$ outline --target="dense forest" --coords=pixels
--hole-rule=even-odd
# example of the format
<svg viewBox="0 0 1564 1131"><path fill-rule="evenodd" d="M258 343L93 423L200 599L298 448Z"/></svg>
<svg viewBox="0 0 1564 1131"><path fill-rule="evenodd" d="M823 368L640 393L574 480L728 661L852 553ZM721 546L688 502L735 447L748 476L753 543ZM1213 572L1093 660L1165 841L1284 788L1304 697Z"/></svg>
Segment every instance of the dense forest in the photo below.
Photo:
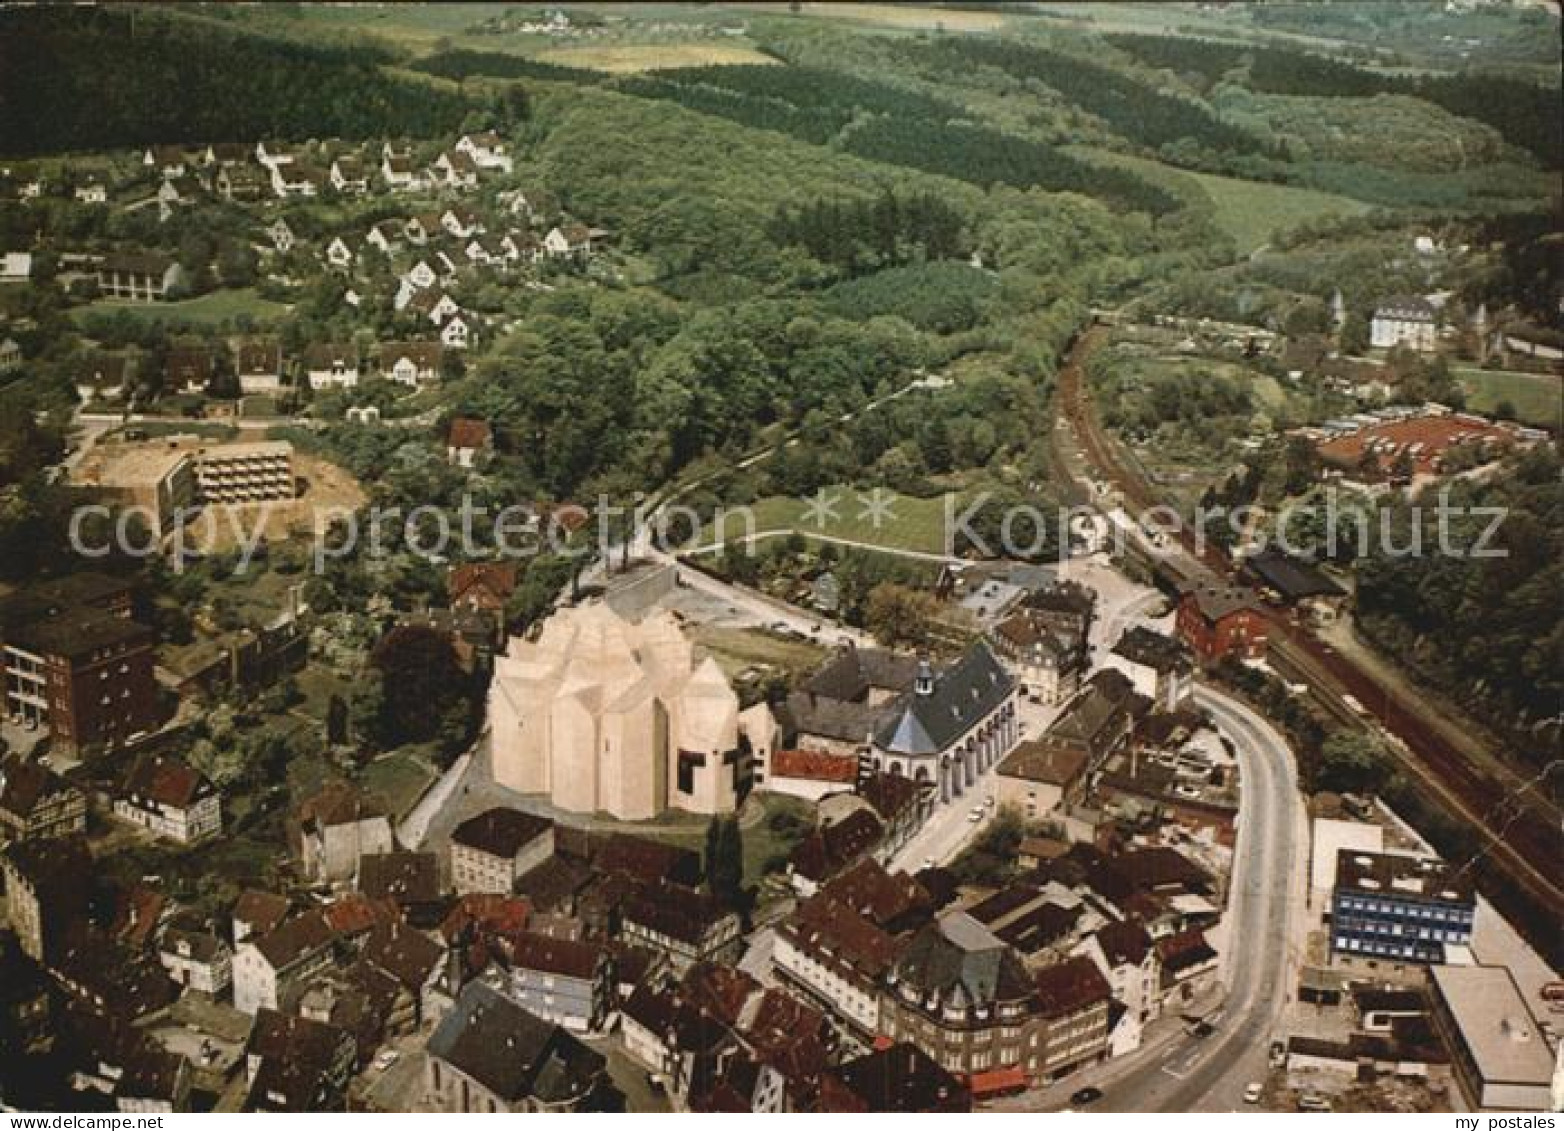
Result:
<svg viewBox="0 0 1564 1131"><path fill-rule="evenodd" d="M12 8L0 13L0 151L17 154L59 152L160 143L269 138L424 136L457 131L475 104L455 93L389 76L381 69L386 57L373 46L313 46L253 35L224 25L144 8L73 7Z"/></svg>
<svg viewBox="0 0 1564 1131"><path fill-rule="evenodd" d="M1538 766L1560 756L1560 704L1564 702L1564 507L1559 459L1546 447L1523 455L1506 475L1489 481L1463 481L1450 487L1450 505L1459 508L1502 508L1503 520L1488 548L1496 557L1435 552L1440 534L1435 509L1397 510L1393 541L1397 547L1411 546L1412 524L1419 524L1425 552L1392 554L1384 547L1357 562L1357 610L1359 626L1381 647L1461 705L1504 733ZM1470 512L1449 518L1451 546L1475 547L1491 519L1487 514Z"/></svg>
<svg viewBox="0 0 1564 1131"><path fill-rule="evenodd" d="M1159 215L1175 211L1180 203L1174 195L1124 170L1086 163L1051 145L974 125L954 122L940 126L912 121L873 119L852 130L845 147L848 151L871 160L897 164L963 180L983 187L1002 183L1018 187L1038 187L1055 192L1075 192L1100 198L1116 207Z"/></svg>
<svg viewBox="0 0 1564 1131"><path fill-rule="evenodd" d="M1174 143L1192 144L1212 150L1257 153L1268 148L1260 138L1217 119L1208 108L1192 100L1164 93L1123 73L1067 53L1013 40L968 38L940 40L932 49L954 70L967 70L975 66L996 67L1017 79L1041 82L1057 91L1074 104L1099 117L1123 137L1154 149Z"/></svg>
<svg viewBox="0 0 1564 1131"><path fill-rule="evenodd" d="M534 79L590 84L605 82L610 77L601 72L549 63L515 54L464 50L454 50L437 53L417 61L414 70L459 82L474 77L494 78L507 80Z"/></svg>
<svg viewBox="0 0 1564 1131"><path fill-rule="evenodd" d="M1425 99L1456 115L1486 123L1511 143L1529 151L1550 168L1564 166L1564 114L1560 107L1560 90L1500 74L1485 72L1397 75L1367 70L1339 60L1284 48L1177 37L1126 35L1107 36L1111 43L1151 66L1170 70L1208 89L1236 72L1242 72L1242 84L1257 93L1329 97L1365 97L1381 94L1403 94Z"/></svg>
<svg viewBox="0 0 1564 1131"><path fill-rule="evenodd" d="M969 249L964 216L947 201L929 191L903 196L886 189L873 199L813 201L797 207L779 209L768 228L768 234L781 245L802 247L816 259L853 275L923 259L943 259L963 256Z"/></svg>

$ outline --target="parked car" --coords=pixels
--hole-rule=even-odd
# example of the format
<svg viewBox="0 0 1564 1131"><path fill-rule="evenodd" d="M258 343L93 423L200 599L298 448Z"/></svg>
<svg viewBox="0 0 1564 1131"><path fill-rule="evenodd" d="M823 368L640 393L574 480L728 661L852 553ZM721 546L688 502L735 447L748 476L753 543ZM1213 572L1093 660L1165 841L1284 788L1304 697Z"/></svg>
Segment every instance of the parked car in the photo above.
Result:
<svg viewBox="0 0 1564 1131"><path fill-rule="evenodd" d="M1333 1110L1331 1102L1326 1098L1316 1093L1306 1092L1298 1100L1297 1107L1300 1112L1329 1112Z"/></svg>
<svg viewBox="0 0 1564 1131"><path fill-rule="evenodd" d="M1088 1106L1097 1102L1103 1098L1103 1092L1098 1088L1090 1086L1079 1089L1070 1096L1070 1104L1075 1107L1081 1107Z"/></svg>
<svg viewBox="0 0 1564 1131"><path fill-rule="evenodd" d="M1259 1103L1263 1091L1261 1083L1253 1082L1246 1087L1243 1093L1243 1099L1244 1103L1252 1105Z"/></svg>
<svg viewBox="0 0 1564 1131"><path fill-rule="evenodd" d="M984 816L984 810L980 807L975 807L969 813L968 820L974 823L982 821Z"/></svg>

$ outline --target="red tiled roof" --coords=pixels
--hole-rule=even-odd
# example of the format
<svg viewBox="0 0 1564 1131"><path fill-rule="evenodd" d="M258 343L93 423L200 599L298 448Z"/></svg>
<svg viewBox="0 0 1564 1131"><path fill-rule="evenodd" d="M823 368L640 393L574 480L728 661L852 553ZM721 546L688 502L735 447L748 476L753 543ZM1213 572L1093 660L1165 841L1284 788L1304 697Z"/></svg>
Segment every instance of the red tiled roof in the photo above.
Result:
<svg viewBox="0 0 1564 1131"><path fill-rule="evenodd" d="M457 417L450 422L448 446L459 449L470 449L475 450L488 447L492 440L492 433L488 422L471 418Z"/></svg>
<svg viewBox="0 0 1564 1131"><path fill-rule="evenodd" d="M775 751L772 756L771 771L774 777L801 779L847 784L854 781L857 770L857 759L850 756L842 756L819 751L786 749Z"/></svg>

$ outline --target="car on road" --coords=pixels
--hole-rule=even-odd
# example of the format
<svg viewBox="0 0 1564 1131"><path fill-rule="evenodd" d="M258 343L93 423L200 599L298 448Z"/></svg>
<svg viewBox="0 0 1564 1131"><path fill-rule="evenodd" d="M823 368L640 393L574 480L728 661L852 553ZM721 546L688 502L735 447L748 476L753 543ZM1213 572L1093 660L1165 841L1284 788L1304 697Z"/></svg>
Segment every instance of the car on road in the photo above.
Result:
<svg viewBox="0 0 1564 1131"><path fill-rule="evenodd" d="M1214 1033L1215 1027L1211 1022L1202 1020L1191 1027L1189 1031L1192 1036L1198 1039L1205 1039Z"/></svg>
<svg viewBox="0 0 1564 1131"><path fill-rule="evenodd" d="M1261 1084L1257 1082L1252 1082L1244 1089L1243 1096L1244 1103L1252 1105L1259 1103L1263 1089Z"/></svg>
<svg viewBox="0 0 1564 1131"><path fill-rule="evenodd" d="M1275 1040L1270 1043L1268 1060L1271 1067L1278 1067L1285 1063L1286 1057L1286 1044L1279 1040Z"/></svg>
<svg viewBox="0 0 1564 1131"><path fill-rule="evenodd" d="M1297 1107L1300 1112L1329 1112L1333 1110L1330 1100L1316 1093L1306 1091L1298 1100Z"/></svg>
<svg viewBox="0 0 1564 1131"><path fill-rule="evenodd" d="M375 1064L381 1071L385 1071L397 1063L401 1055L398 1050L389 1049L380 1053L375 1059Z"/></svg>
<svg viewBox="0 0 1564 1131"><path fill-rule="evenodd" d="M968 820L974 823L982 821L984 817L984 811L982 807L974 807L969 813Z"/></svg>
<svg viewBox="0 0 1564 1131"><path fill-rule="evenodd" d="M1103 1099L1103 1091L1097 1087L1088 1086L1078 1090L1071 1095L1070 1100L1071 1105L1078 1108L1091 1105Z"/></svg>

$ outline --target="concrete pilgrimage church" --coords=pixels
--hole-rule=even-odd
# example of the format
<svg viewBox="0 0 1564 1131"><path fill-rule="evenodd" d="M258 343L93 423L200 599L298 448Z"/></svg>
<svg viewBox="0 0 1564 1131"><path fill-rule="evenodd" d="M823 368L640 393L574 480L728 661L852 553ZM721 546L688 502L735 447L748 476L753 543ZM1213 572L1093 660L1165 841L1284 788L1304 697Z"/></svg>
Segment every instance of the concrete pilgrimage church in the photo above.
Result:
<svg viewBox="0 0 1564 1131"><path fill-rule="evenodd" d="M671 613L657 611L636 624L624 619L598 600L555 612L534 641L514 637L497 661L489 701L494 779L521 793L546 794L559 809L581 813L602 812L621 820L646 820L670 808L708 814L734 811L748 784L751 754L767 754L777 726L764 703L743 711L731 684L712 658L697 661L692 645Z"/></svg>

